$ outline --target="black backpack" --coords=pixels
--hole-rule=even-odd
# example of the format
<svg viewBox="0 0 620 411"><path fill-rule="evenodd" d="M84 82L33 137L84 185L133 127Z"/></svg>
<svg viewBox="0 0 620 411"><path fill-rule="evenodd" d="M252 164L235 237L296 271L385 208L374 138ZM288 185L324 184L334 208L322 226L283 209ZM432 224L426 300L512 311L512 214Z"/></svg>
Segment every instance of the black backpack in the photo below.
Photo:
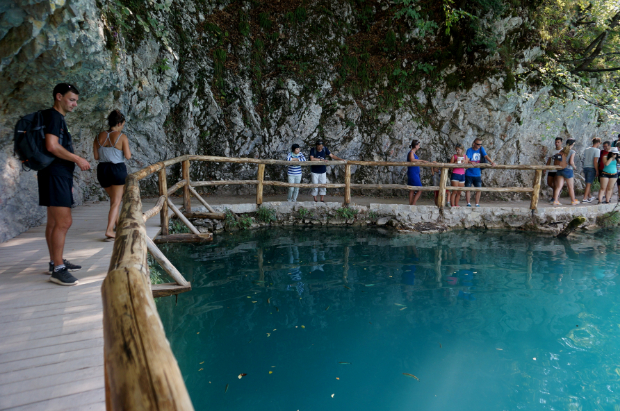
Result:
<svg viewBox="0 0 620 411"><path fill-rule="evenodd" d="M14 136L14 155L18 157L24 168L36 171L40 170L50 165L56 158L47 151L45 144L45 135L42 112L38 111L27 115L21 118L16 124ZM59 136L59 143L62 144L62 136Z"/></svg>

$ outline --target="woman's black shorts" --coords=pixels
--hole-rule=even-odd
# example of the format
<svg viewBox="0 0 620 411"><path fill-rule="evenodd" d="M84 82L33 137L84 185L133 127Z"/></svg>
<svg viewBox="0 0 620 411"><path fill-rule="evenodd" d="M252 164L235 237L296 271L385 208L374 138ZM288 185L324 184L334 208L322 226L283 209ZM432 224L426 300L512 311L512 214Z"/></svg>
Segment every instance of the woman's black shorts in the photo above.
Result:
<svg viewBox="0 0 620 411"><path fill-rule="evenodd" d="M124 185L127 175L127 171L125 163L118 163L104 162L98 164L97 171L97 178L100 184L104 189L113 185Z"/></svg>

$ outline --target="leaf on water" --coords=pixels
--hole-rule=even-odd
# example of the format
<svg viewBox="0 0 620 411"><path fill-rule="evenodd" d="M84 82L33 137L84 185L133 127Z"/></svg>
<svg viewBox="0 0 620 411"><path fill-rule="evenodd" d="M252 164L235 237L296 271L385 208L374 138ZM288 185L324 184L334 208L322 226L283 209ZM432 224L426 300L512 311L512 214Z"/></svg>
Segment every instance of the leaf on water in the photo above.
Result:
<svg viewBox="0 0 620 411"><path fill-rule="evenodd" d="M403 304L395 303L396 306L405 306Z"/></svg>
<svg viewBox="0 0 620 411"><path fill-rule="evenodd" d="M242 373L238 375L238 378L241 379L243 377L248 375L246 373Z"/></svg>
<svg viewBox="0 0 620 411"><path fill-rule="evenodd" d="M251 298L251 296L247 296L247 298Z"/></svg>
<svg viewBox="0 0 620 411"><path fill-rule="evenodd" d="M252 301L252 303L256 303L258 301Z"/></svg>
<svg viewBox="0 0 620 411"><path fill-rule="evenodd" d="M270 333L266 333L268 338L269 337L270 337L271 334Z"/></svg>
<svg viewBox="0 0 620 411"><path fill-rule="evenodd" d="M229 384L226 384L225 390L225 394L228 390L229 386Z"/></svg>
<svg viewBox="0 0 620 411"><path fill-rule="evenodd" d="M344 288L348 288L347 289L351 290L351 288L345 285L344 284Z"/></svg>
<svg viewBox="0 0 620 411"><path fill-rule="evenodd" d="M303 325L301 325L301 328L305 328L305 326Z"/></svg>
<svg viewBox="0 0 620 411"><path fill-rule="evenodd" d="M416 379L418 381L420 381L420 379L414 375L409 373L403 373L403 375Z"/></svg>
<svg viewBox="0 0 620 411"><path fill-rule="evenodd" d="M272 330L274 331L278 330L276 329Z"/></svg>
<svg viewBox="0 0 620 411"><path fill-rule="evenodd" d="M270 299L269 297L267 301L268 303L269 305L270 303Z"/></svg>
<svg viewBox="0 0 620 411"><path fill-rule="evenodd" d="M279 312L279 308L277 307L275 307L277 312Z"/></svg>
<svg viewBox="0 0 620 411"><path fill-rule="evenodd" d="M204 369L202 368L201 368L197 371L202 371Z"/></svg>
<svg viewBox="0 0 620 411"><path fill-rule="evenodd" d="M199 332L197 332L197 335L201 333Z"/></svg>
<svg viewBox="0 0 620 411"><path fill-rule="evenodd" d="M336 377L337 380L339 380L339 377Z"/></svg>
<svg viewBox="0 0 620 411"><path fill-rule="evenodd" d="M439 344L439 348L442 348L442 344L440 342Z"/></svg>
<svg viewBox="0 0 620 411"><path fill-rule="evenodd" d="M332 399L333 398L335 394L331 394Z"/></svg>
<svg viewBox="0 0 620 411"><path fill-rule="evenodd" d="M203 361L198 364L204 364L205 361Z"/></svg>
<svg viewBox="0 0 620 411"><path fill-rule="evenodd" d="M274 371L269 371L269 374L272 374L273 372Z"/></svg>
<svg viewBox="0 0 620 411"><path fill-rule="evenodd" d="M366 287L371 287L375 285L376 284L366 284Z"/></svg>
<svg viewBox="0 0 620 411"><path fill-rule="evenodd" d="M346 365L351 365L351 363L349 362L339 362L339 364Z"/></svg>
<svg viewBox="0 0 620 411"><path fill-rule="evenodd" d="M407 308L408 307L403 307L399 309L401 310L401 311Z"/></svg>
<svg viewBox="0 0 620 411"><path fill-rule="evenodd" d="M496 348L496 350L499 350L500 351L504 349L500 348Z"/></svg>
<svg viewBox="0 0 620 411"><path fill-rule="evenodd" d="M326 306L328 307L324 310L327 311L330 307L331 306Z"/></svg>

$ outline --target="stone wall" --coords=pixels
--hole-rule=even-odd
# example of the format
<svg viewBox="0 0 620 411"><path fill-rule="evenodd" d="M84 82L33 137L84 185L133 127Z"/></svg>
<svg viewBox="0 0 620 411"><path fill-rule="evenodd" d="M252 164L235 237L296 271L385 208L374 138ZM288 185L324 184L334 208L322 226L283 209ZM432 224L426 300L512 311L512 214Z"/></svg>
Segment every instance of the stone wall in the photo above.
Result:
<svg viewBox="0 0 620 411"><path fill-rule="evenodd" d="M433 233L464 229L495 229L520 230L557 235L571 221L576 217L585 217L587 221L580 228L586 230L600 229L600 219L604 214L617 209L615 204L606 204L578 207L569 206L541 208L533 211L527 208L511 207L480 207L474 208L464 207L440 209L434 206L413 206L398 204L371 204L367 206L351 205L345 215L342 203L288 202L269 202L261 206L275 211L276 221L269 223L261 222L257 216L258 208L257 204L236 204L211 206L218 212L230 211L243 217L251 217L251 224L246 228L255 228L272 225L296 225L317 226L364 225L388 226L404 231L422 233ZM227 229L239 229L239 225L227 226L224 220L194 219L190 221L202 232L217 232ZM207 212L203 207L193 207L192 212Z"/></svg>
<svg viewBox="0 0 620 411"><path fill-rule="evenodd" d="M300 143L306 155L316 139L321 138L334 153L345 159L404 161L412 138L422 140L421 159L446 161L456 141L468 146L479 136L494 161L506 164L543 164L556 136L576 138L578 154L594 136L609 138L620 129L617 124L599 123L595 112L573 105L548 107L548 89L530 89L525 83L509 94L502 87L505 74L496 74L466 90L449 91L439 83L434 94L419 93L407 97L400 108L375 114L380 86L360 98L333 89L335 68L327 63L318 82L306 82L303 75L264 78L261 97L256 95L249 75L242 70L225 72L226 99L212 93L214 62L207 50L215 43L213 36L199 28L205 17L224 8L228 2L156 1L159 8L174 7L173 12L155 12L156 21L172 34L165 42L151 31L140 38L106 38L115 31L106 17L117 4L107 0L9 0L0 4L0 243L41 222L46 210L37 205L36 173L23 172L12 154L12 129L19 116L51 106L53 85L64 80L75 84L81 92L77 110L66 118L75 141L76 153L87 158L93 166L92 143L94 136L105 127L105 118L112 109L119 108L128 116L126 131L134 154L128 169L135 171L153 162L187 153L223 155L234 157L284 158L292 143ZM270 51L267 64L272 64L290 48L303 46L311 57L325 52L323 42L304 43L297 31L282 26L279 46ZM192 179L250 179L255 175L255 167L199 165L192 167ZM352 183L403 183L405 167L353 169ZM74 173L76 203L105 198L94 171ZM499 186L531 185L531 173L510 171L484 171L485 184ZM524 24L521 17L509 17L496 26L501 43L508 32ZM331 5L340 19L347 22L355 18L347 1ZM228 54L237 56L242 69L252 49L244 43ZM518 67L541 54L536 48L517 53ZM268 168L266 179L285 179L285 168ZM331 182L343 180L341 167L329 167L328 178ZM334 25L327 34L335 43L345 41ZM271 105L268 111L257 103L258 96ZM143 190L153 190L152 180L145 180ZM417 104L428 108L424 115L414 108ZM423 173L423 182L428 183L429 173ZM575 184L581 188L579 172Z"/></svg>

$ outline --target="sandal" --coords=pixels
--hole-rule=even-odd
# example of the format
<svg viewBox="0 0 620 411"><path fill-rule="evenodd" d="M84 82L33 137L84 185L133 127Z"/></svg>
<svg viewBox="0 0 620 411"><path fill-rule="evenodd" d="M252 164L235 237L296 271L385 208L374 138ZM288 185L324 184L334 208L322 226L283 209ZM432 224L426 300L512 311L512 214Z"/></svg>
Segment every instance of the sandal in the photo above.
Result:
<svg viewBox="0 0 620 411"><path fill-rule="evenodd" d="M571 205L579 205L580 203L580 201L579 200L575 200L571 202Z"/></svg>
<svg viewBox="0 0 620 411"><path fill-rule="evenodd" d="M553 206L558 206L563 205L558 201L554 201L553 204Z"/></svg>

